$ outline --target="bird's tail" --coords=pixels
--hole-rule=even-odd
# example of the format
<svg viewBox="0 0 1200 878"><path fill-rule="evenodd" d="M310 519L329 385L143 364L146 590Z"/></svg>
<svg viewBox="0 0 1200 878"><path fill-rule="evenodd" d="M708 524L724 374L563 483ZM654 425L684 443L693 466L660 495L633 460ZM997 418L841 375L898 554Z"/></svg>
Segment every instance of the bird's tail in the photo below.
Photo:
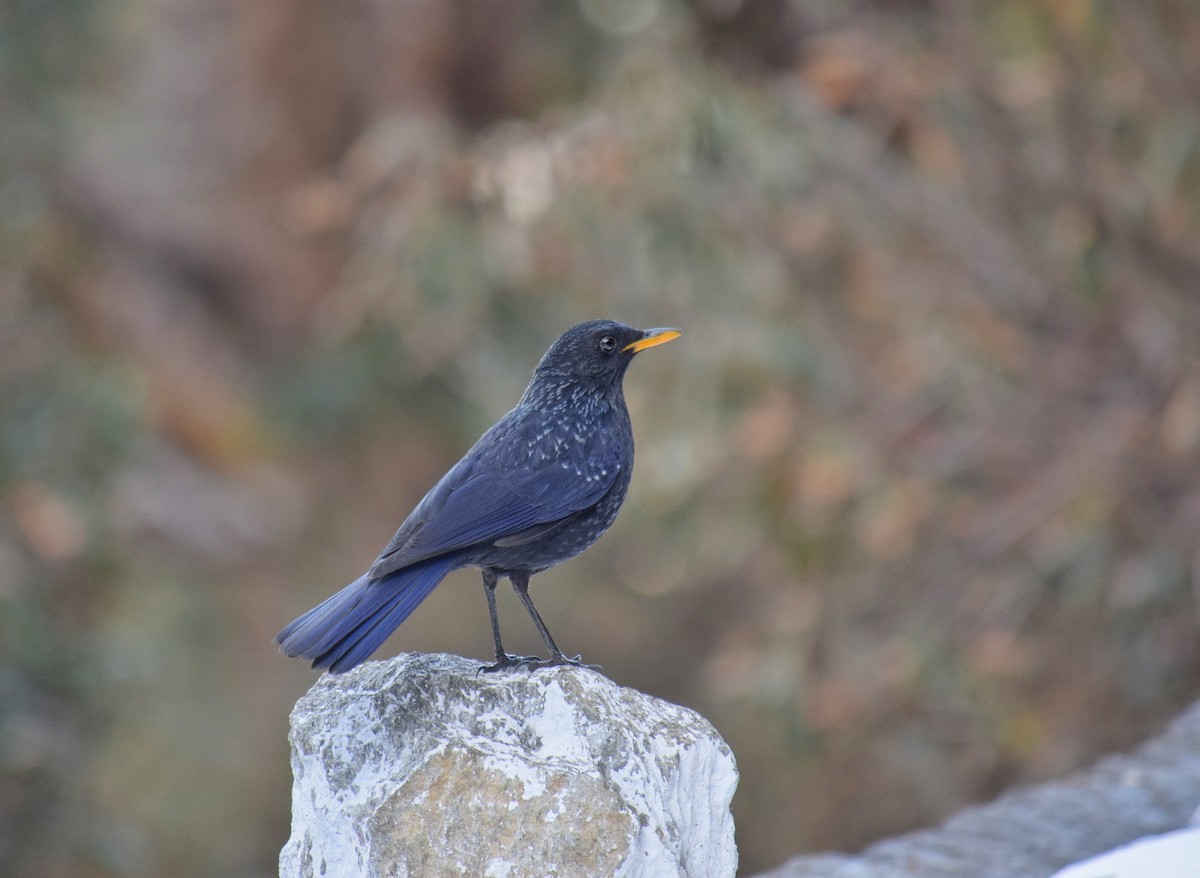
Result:
<svg viewBox="0 0 1200 878"><path fill-rule="evenodd" d="M314 668L327 668L335 674L350 670L371 655L383 642L416 608L455 565L452 558L438 557L404 568L382 579L371 581L364 575L289 624L274 638L286 655L311 659Z"/></svg>

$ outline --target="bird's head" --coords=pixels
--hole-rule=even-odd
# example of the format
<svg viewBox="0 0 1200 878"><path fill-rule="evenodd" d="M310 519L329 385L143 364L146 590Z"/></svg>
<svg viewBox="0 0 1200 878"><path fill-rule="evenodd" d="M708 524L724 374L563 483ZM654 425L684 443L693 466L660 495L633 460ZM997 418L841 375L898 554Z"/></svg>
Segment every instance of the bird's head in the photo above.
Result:
<svg viewBox="0 0 1200 878"><path fill-rule="evenodd" d="M535 372L535 382L540 377L575 380L603 386L619 381L632 358L638 352L672 340L681 334L678 330L667 328L640 330L612 320L595 320L576 325L561 335L543 357Z"/></svg>

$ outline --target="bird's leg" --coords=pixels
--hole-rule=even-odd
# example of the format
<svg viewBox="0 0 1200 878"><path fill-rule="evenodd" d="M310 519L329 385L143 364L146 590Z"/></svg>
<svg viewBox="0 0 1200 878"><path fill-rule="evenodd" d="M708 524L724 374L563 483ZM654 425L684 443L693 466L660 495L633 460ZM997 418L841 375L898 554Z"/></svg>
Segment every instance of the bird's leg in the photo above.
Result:
<svg viewBox="0 0 1200 878"><path fill-rule="evenodd" d="M482 572L483 584L487 601L492 629L494 637L495 653L498 661L507 656L503 648L500 630L495 595L495 589L499 578L497 572L491 569L484 569Z"/></svg>
<svg viewBox="0 0 1200 878"><path fill-rule="evenodd" d="M535 666L547 666L568 665L598 670L601 666L584 664L579 655L572 659L567 657L556 644L532 601L528 593L530 574L526 572L511 572L509 578L515 592L526 608L550 652L550 659L538 661Z"/></svg>
<svg viewBox="0 0 1200 878"><path fill-rule="evenodd" d="M499 577L498 572L491 568L483 568L482 573L483 581L494 638L496 660L495 664L482 666L480 670L486 672L496 672L507 668L532 665L540 661L537 657L518 656L507 654L503 648L500 631L495 595L495 590Z"/></svg>

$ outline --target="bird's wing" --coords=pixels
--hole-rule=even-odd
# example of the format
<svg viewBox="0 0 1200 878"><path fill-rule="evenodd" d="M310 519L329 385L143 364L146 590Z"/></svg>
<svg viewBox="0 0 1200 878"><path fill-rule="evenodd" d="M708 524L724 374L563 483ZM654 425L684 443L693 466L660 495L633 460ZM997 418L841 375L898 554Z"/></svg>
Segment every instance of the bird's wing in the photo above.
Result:
<svg viewBox="0 0 1200 878"><path fill-rule="evenodd" d="M469 455L447 473L413 511L371 569L368 578L377 579L422 560L470 546L521 537L534 528L555 523L598 502L616 480L618 467L589 463L577 467L552 461L500 468L479 463Z"/></svg>

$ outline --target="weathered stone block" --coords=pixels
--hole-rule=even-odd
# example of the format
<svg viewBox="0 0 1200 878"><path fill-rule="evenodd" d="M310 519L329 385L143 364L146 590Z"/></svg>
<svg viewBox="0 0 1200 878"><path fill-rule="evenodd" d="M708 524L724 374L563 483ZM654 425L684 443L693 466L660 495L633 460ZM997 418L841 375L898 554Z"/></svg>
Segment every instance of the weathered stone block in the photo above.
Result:
<svg viewBox="0 0 1200 878"><path fill-rule="evenodd" d="M449 655L410 655L364 665L341 677L324 676L297 704L292 715L293 829L281 856L280 876L375 876L393 878L459 875L492 878L584 878L592 876L719 878L735 875L737 859L729 805L738 777L731 752L706 720L689 710L614 684L597 672L567 667L492 674L478 674L478 663Z"/></svg>

